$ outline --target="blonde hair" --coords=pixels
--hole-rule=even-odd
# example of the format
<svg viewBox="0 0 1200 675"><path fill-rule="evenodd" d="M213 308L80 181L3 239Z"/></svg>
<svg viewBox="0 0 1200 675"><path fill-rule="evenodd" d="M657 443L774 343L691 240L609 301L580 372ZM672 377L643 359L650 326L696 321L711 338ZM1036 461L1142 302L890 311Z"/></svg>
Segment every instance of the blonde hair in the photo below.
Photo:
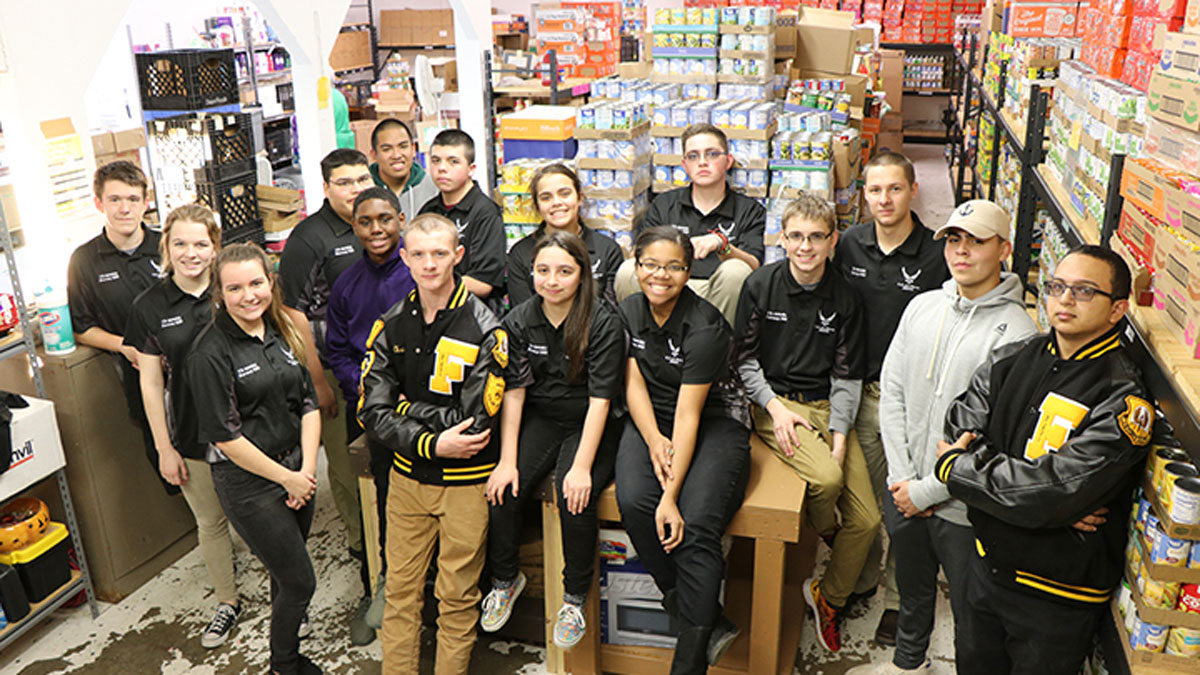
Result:
<svg viewBox="0 0 1200 675"><path fill-rule="evenodd" d="M402 236L406 238L410 232L417 231L428 234L438 231L445 231L451 233L454 238L454 245L456 246L460 243L458 230L454 222L439 214L431 213L427 213L419 215L406 225L403 231Z"/></svg>
<svg viewBox="0 0 1200 675"><path fill-rule="evenodd" d="M306 362L304 341L298 329L284 311L280 286L267 255L256 243L238 243L224 247L216 257L213 267L213 283L215 291L212 295L216 311L227 311L223 299L223 289L220 279L221 270L228 264L253 261L259 263L272 286L272 297L266 315L283 337L295 357L302 363Z"/></svg>
<svg viewBox="0 0 1200 675"><path fill-rule="evenodd" d="M825 224L831 234L837 230L837 219L834 210L826 201L807 192L802 191L786 206L781 222L783 231L787 231L789 222L795 218L807 221Z"/></svg>
<svg viewBox="0 0 1200 675"><path fill-rule="evenodd" d="M159 248L164 274L168 276L172 275L174 271L169 254L169 238L174 225L179 222L191 222L204 225L214 248L214 253L219 253L221 248L221 228L217 223L212 210L203 204L195 203L178 207L169 213L164 223Z"/></svg>

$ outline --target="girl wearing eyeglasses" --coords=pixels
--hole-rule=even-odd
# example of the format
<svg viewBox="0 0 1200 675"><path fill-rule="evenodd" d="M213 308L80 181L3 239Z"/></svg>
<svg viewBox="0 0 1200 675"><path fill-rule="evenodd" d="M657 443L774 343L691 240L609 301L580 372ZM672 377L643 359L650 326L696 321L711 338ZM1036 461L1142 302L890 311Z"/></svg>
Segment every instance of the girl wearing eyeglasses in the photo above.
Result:
<svg viewBox="0 0 1200 675"><path fill-rule="evenodd" d="M694 254L690 238L672 226L645 229L636 240L635 257L640 292L631 296L620 305L630 337L630 352L626 368L626 397L631 415L620 440L616 470L616 491L624 525L641 559L664 595L663 606L680 628L671 673L704 674L739 634L722 612L718 595L725 572L721 541L729 522L741 504L750 467L748 404L732 366L732 330L718 309L686 286Z"/></svg>
<svg viewBox="0 0 1200 675"><path fill-rule="evenodd" d="M564 556L564 602L556 618L553 641L564 650L577 644L587 630L582 609L592 580L598 530L596 500L612 479L621 423L612 421L614 399L620 400L625 343L624 331L617 310L596 298L586 243L570 232L550 231L533 246L533 282L537 295L514 308L503 321L509 336L509 360L504 377L507 383L501 420L501 458L487 485L490 513L489 558L493 573L493 589L484 600L480 626L486 631L496 631L506 623L526 580L517 567L523 505L546 474L555 471L555 493L560 513Z"/></svg>
<svg viewBox="0 0 1200 675"><path fill-rule="evenodd" d="M563 164L555 163L540 168L530 180L530 191L543 222L536 231L517 242L507 254L507 280L510 303L513 308L533 296L532 252L539 239L549 232L569 232L581 238L591 261L590 273L594 280L595 293L615 307L614 281L617 271L624 259L620 246L612 239L582 224L580 217L581 198L581 183L575 172Z"/></svg>

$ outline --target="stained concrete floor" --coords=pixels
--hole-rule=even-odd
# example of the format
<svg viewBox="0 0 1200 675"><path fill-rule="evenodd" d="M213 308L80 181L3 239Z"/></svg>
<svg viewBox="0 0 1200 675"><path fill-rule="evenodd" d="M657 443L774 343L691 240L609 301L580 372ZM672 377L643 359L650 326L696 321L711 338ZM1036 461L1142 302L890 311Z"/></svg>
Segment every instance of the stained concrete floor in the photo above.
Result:
<svg viewBox="0 0 1200 675"><path fill-rule="evenodd" d="M0 675L48 675L56 672L95 675L189 674L204 675L267 672L268 591L265 571L240 540L235 547L244 611L231 641L217 650L202 649L198 635L208 621L214 604L198 549L194 550L117 605L104 604L99 618L93 621L86 607L61 610L0 654ZM314 634L302 643L302 650L333 675L379 674L381 654L379 641L362 648L350 647L346 625L360 586L356 570L345 559L345 536L326 489L318 492L317 511L308 546L320 581L312 606ZM874 645L872 639L882 608L882 591L866 606L844 621L842 652L830 655L817 643L811 621L805 621L795 672L804 675L839 675L857 664L890 660L891 650ZM925 223L935 227L944 222L953 209L952 192L941 145L909 145L905 149L916 165L920 190L913 206ZM481 637L473 655L471 672L492 675L534 675L546 672L542 647ZM953 627L945 590L939 594L936 625L929 652L935 675L953 674ZM427 630L424 636L426 660L420 673L431 673L432 632ZM818 569L824 564L828 549L820 547Z"/></svg>

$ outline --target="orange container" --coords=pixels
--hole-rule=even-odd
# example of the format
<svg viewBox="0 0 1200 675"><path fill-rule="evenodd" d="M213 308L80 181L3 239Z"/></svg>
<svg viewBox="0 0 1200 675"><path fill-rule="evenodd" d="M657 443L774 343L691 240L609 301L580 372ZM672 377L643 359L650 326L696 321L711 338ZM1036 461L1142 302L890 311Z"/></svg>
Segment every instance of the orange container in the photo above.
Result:
<svg viewBox="0 0 1200 675"><path fill-rule="evenodd" d="M1008 34L1013 37L1074 37L1075 27L1077 16L1077 5L1073 3L1047 3L1029 3L1011 4L1008 9Z"/></svg>

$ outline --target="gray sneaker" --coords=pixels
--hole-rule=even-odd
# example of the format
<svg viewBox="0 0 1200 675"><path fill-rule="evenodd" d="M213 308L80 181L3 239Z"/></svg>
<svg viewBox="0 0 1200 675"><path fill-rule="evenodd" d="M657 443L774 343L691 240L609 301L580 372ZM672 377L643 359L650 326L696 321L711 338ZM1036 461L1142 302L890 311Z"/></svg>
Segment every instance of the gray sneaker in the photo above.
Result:
<svg viewBox="0 0 1200 675"><path fill-rule="evenodd" d="M310 622L308 613L306 611L302 618L302 620L298 628L297 636L301 639L307 638L312 632L312 627Z"/></svg>
<svg viewBox="0 0 1200 675"><path fill-rule="evenodd" d="M355 646L364 646L372 643L376 638L376 629L370 626L366 620L366 616L371 604L371 596L362 596L359 601L350 621L349 630L351 644Z"/></svg>
<svg viewBox="0 0 1200 675"><path fill-rule="evenodd" d="M226 642L236 624L240 611L240 607L222 603L217 608L210 622L202 635L201 641L203 648L212 649L218 647Z"/></svg>
<svg viewBox="0 0 1200 675"><path fill-rule="evenodd" d="M382 628L384 612L386 606L385 583L385 574L380 574L378 578L375 590L371 598L370 605L365 618L367 625L377 630Z"/></svg>

